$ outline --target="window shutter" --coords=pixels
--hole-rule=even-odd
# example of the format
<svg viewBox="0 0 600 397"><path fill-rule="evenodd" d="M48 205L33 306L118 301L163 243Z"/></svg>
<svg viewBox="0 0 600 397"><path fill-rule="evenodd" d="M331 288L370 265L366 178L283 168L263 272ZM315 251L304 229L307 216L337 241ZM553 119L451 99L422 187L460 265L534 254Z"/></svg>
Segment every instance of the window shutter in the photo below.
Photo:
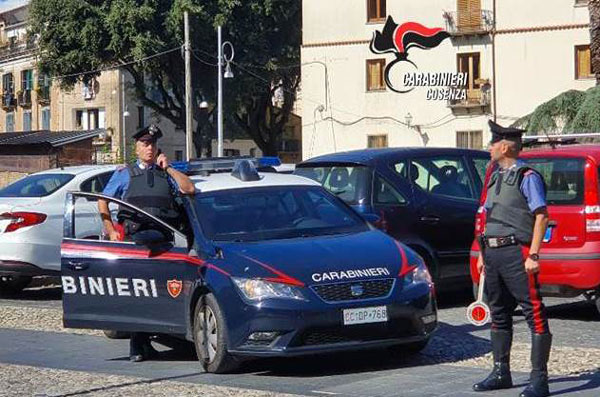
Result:
<svg viewBox="0 0 600 397"><path fill-rule="evenodd" d="M473 31L480 30L481 26L481 0L469 0L469 14L470 12L469 25Z"/></svg>
<svg viewBox="0 0 600 397"><path fill-rule="evenodd" d="M457 0L458 27L460 31L461 30L468 26L470 20L469 13L469 5L470 1L468 0Z"/></svg>

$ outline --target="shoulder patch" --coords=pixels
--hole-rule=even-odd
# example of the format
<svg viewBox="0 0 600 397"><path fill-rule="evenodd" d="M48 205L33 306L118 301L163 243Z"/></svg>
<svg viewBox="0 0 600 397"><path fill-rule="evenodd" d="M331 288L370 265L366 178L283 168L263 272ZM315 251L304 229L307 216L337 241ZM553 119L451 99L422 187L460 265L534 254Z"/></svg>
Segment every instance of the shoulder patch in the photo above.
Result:
<svg viewBox="0 0 600 397"><path fill-rule="evenodd" d="M116 172L120 172L128 168L127 167L126 165L121 165L119 166L115 169Z"/></svg>
<svg viewBox="0 0 600 397"><path fill-rule="evenodd" d="M535 173L536 172L530 169L528 170L524 173L525 176L530 175Z"/></svg>

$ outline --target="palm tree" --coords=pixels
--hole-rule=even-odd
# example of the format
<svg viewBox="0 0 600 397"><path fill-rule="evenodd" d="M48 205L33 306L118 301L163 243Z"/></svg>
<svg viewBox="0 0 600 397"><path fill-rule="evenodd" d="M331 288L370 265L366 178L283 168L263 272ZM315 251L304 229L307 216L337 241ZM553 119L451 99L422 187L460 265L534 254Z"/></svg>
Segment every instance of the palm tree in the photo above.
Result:
<svg viewBox="0 0 600 397"><path fill-rule="evenodd" d="M590 46L592 69L594 70L596 78L596 84L600 86L600 0L588 0L588 8L590 20Z"/></svg>

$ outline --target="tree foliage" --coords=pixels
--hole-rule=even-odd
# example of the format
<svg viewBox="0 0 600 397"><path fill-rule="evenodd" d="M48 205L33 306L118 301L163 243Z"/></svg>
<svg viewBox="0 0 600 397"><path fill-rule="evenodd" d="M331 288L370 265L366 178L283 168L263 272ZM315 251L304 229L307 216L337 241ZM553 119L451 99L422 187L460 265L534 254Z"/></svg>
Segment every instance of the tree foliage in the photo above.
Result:
<svg viewBox="0 0 600 397"><path fill-rule="evenodd" d="M194 103L198 104L204 99L215 105L217 72L216 25L223 24L224 39L232 42L235 48L234 80L225 80L225 110L227 126L235 124L248 134L266 154L276 154L283 128L290 116L300 78L301 7L299 1L291 0L31 0L31 28L40 38L39 70L52 76L66 76L60 80L63 88L69 88L79 81L88 81L100 73L78 74L84 71L96 70L145 58L164 51L182 46L184 40L183 13L186 9L190 12L191 42L194 50L192 60L192 79ZM181 51L174 51L139 63L130 63L123 67L133 78L133 89L139 101L161 116L170 120L179 128L185 128L185 114L184 58ZM198 126L194 138L197 151L202 145L202 136L213 137L214 123L209 115L194 106L193 113ZM279 87L284 96L283 105L278 107L273 104L273 94ZM203 129L211 132L202 134Z"/></svg>

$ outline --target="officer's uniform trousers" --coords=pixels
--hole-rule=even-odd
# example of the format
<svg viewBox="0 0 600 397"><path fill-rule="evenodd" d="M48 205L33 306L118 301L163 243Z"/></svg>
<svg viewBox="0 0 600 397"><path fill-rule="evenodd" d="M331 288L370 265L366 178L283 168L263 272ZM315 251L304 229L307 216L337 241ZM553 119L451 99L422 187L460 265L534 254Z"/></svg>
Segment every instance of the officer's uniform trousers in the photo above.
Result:
<svg viewBox="0 0 600 397"><path fill-rule="evenodd" d="M537 274L528 274L525 270L524 261L528 254L529 248L521 245L510 245L496 248L486 247L484 251L485 275L485 287L492 318L492 329L512 331L513 322L512 315L518 303L521 307L532 333L539 334L549 333L546 311L541 299Z"/></svg>

